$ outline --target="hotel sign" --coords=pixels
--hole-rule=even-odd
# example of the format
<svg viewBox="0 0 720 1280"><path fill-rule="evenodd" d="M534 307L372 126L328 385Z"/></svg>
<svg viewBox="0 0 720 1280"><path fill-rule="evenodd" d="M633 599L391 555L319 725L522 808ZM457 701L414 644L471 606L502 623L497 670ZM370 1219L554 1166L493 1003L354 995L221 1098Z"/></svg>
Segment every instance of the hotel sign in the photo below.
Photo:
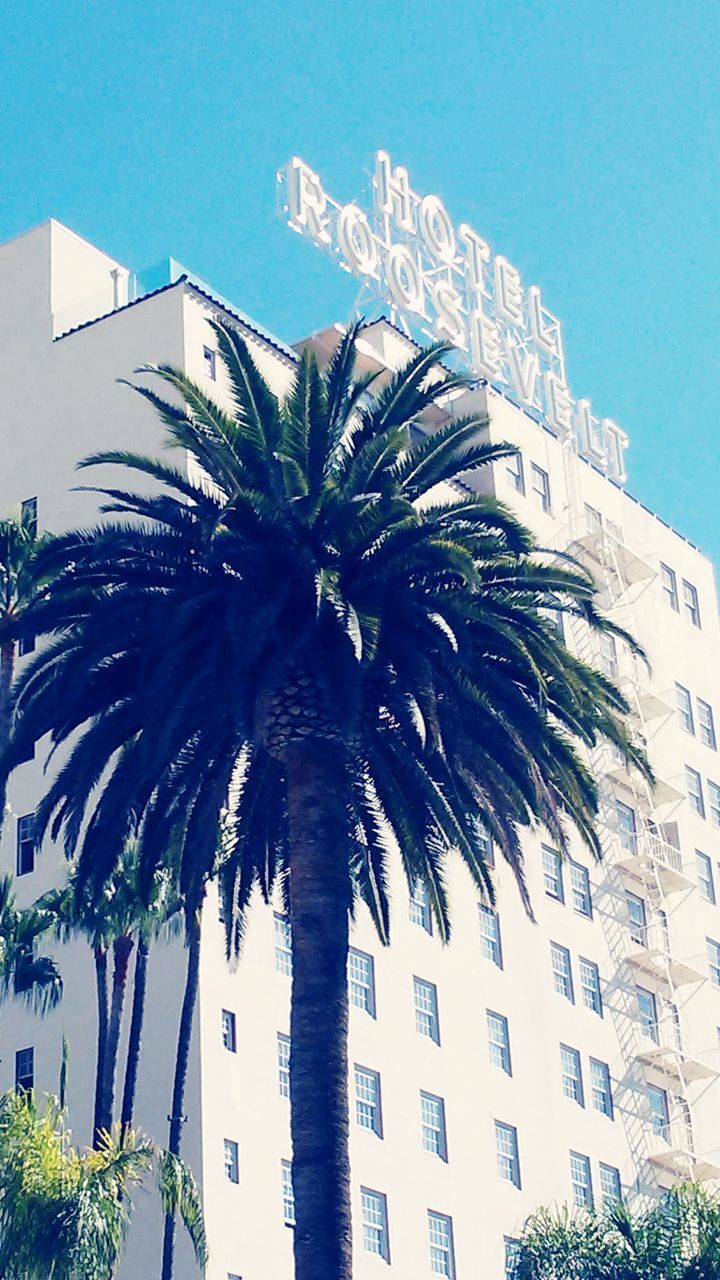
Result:
<svg viewBox="0 0 720 1280"><path fill-rule="evenodd" d="M595 417L588 399L575 400L568 387L560 322L544 305L539 287L524 288L518 271L506 257L492 254L488 244L468 223L454 225L438 195L421 196L411 189L406 169L394 165L385 151L377 152L370 214L354 203L341 205L329 196L316 172L296 156L278 176L283 208L291 228L316 243L365 284L391 309L392 317L408 335L416 333L452 342L471 370L517 402L559 438L575 442L578 452L618 483L624 483L627 436L612 420Z"/></svg>

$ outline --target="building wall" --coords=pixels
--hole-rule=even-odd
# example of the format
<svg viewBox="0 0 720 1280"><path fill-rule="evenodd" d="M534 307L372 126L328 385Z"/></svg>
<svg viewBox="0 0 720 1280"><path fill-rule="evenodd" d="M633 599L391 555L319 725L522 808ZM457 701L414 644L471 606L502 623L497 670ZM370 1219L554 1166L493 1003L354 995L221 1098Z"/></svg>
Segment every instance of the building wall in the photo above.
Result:
<svg viewBox="0 0 720 1280"><path fill-rule="evenodd" d="M618 645L618 670L633 704L652 713L637 720L662 785L651 802L605 753L592 757L602 785L605 862L597 868L572 834L572 858L590 871L594 908L591 920L573 909L566 867L564 905L545 894L540 831L524 841L536 923L528 920L507 867L496 868L504 967L483 956L476 894L462 866L449 868L455 932L447 948L408 917L408 894L398 865L392 865L393 941L382 949L363 910L353 929L353 946L374 957L376 1015L352 1008L349 1060L381 1075L383 1137L353 1125L351 1139L357 1280L376 1278L386 1263L363 1250L360 1186L387 1195L391 1275L420 1277L430 1272L427 1211L452 1217L457 1277L503 1275L503 1237L515 1235L537 1203L571 1198L569 1151L588 1155L597 1197L600 1161L619 1170L626 1193L653 1194L673 1176L647 1158L682 1146L674 1118L669 1143L657 1143L648 1126L648 1083L686 1094L691 1110L696 1173L703 1176L720 1162L715 1077L675 1087L636 1056L654 1047L639 1031L625 909L626 889L645 897L652 939L658 932L657 904L666 910L671 951L657 960L662 972L699 978L673 989L658 979L641 980L676 998L682 1034L682 1063L720 1071L720 991L710 981L705 937L720 940L720 908L700 897L694 850L710 855L717 882L720 837L712 819L707 780L720 782L718 755L698 736L697 697L720 713L719 632L712 567L692 545L588 465L565 458L560 442L496 393L477 388L452 409L487 411L491 439L512 439L522 450L526 495L517 493L504 462L478 481L512 506L549 549L573 548L597 574L604 556L605 602L648 650L649 673ZM229 393L220 369L213 389L203 349L217 346L207 318L226 314L196 290L179 284L52 342L65 313L79 324L100 314L86 299L108 296L117 265L55 224L0 247L0 428L6 465L0 474L0 512L38 495L41 525L55 531L92 520L97 498L73 492L76 459L99 448L119 445L153 453L162 435L149 407L116 381L146 362L174 361L223 398ZM289 1106L278 1087L277 1036L288 1032L290 980L275 969L273 911L258 902L251 913L243 954L235 972L226 965L216 899L211 891L205 918L199 1007L186 1110L185 1150L203 1184L211 1250L209 1280L291 1276L291 1232L283 1223L281 1161L290 1157ZM10 1004L3 1010L1 1088L12 1086L15 1048L35 1044L38 1087L55 1088L63 1030L71 1043L70 1108L78 1138L89 1138L95 1033L91 960L79 942L60 952L67 989L61 1007L42 1022ZM178 943L154 948L138 1108L138 1122L156 1137L164 1138L185 957ZM680 845L678 891L662 895L627 871L627 853L618 842L616 798L653 818L662 839ZM14 866L15 816L31 811L42 784L39 759L17 771L0 851L2 869ZM137 1219L123 1276L150 1275L159 1263L159 1215L148 1201ZM421 1149L420 1090L445 1099L447 1160ZM364 362L392 368L408 356L408 342L382 323L364 335ZM414 976L436 984L439 1008L440 1044L417 1035L413 999ZM671 608L661 587L661 562L697 588L702 628ZM287 355L245 327L244 336L279 394L287 389L293 365ZM521 1181L519 1189L498 1177L494 1121L517 1127ZM29 901L62 875L62 855L47 844L33 873L17 884L21 901ZM513 1076L489 1064L486 1010L508 1017ZM560 1043L581 1052L586 1106L562 1097ZM592 1107L589 1058L608 1064L613 1082L614 1119ZM582 1005L578 958L597 962L603 982L603 1017ZM575 1003L553 992L550 941L570 949ZM706 818L691 814L686 797L686 763L703 777ZM676 712L676 681L692 692L696 735L684 732ZM550 478L550 513L542 512L531 482L532 462ZM235 1186L224 1175L224 1139L238 1142L240 1178ZM222 1009L236 1014L237 1042L234 1054L222 1047ZM566 636L585 655L599 656L581 626ZM188 1248L180 1246L177 1280L195 1275ZM603 515L607 535L593 535L585 503ZM337 340L330 331L310 339L322 354ZM622 528L621 540L607 533L607 520Z"/></svg>

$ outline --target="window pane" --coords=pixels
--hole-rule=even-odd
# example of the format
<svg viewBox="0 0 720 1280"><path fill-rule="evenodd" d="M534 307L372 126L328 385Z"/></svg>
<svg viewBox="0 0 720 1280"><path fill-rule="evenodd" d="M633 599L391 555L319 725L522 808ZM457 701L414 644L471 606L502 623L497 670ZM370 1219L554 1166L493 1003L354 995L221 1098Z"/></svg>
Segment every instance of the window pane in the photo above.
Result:
<svg viewBox="0 0 720 1280"><path fill-rule="evenodd" d="M382 1137L380 1090L380 1078L377 1072L355 1065L355 1074L356 1119L359 1126Z"/></svg>
<svg viewBox="0 0 720 1280"><path fill-rule="evenodd" d="M584 1098L580 1054L576 1049L560 1044L562 1083L562 1090L565 1097L583 1107L584 1103Z"/></svg>
<svg viewBox="0 0 720 1280"><path fill-rule="evenodd" d="M679 612L679 606L676 577L674 571L664 564L660 564L662 588L666 601L674 611Z"/></svg>
<svg viewBox="0 0 720 1280"><path fill-rule="evenodd" d="M587 917L592 917L592 900L589 873L585 867L574 862L569 863L572 900L574 909L579 913Z"/></svg>
<svg viewBox="0 0 720 1280"><path fill-rule="evenodd" d="M420 1095L421 1111L422 1143L424 1150L447 1161L447 1145L444 1100L440 1097L421 1091Z"/></svg>
<svg viewBox="0 0 720 1280"><path fill-rule="evenodd" d="M551 509L549 476L545 471L534 463L531 463L531 488L534 499L536 503L544 512L549 513Z"/></svg>
<svg viewBox="0 0 720 1280"><path fill-rule="evenodd" d="M416 977L414 981L415 1019L417 1033L439 1044L439 1025L437 1001L437 991L435 985Z"/></svg>
<svg viewBox="0 0 720 1280"><path fill-rule="evenodd" d="M520 451L507 461L507 474L512 488L519 494L524 495L525 491L524 468L522 455Z"/></svg>
<svg viewBox="0 0 720 1280"><path fill-rule="evenodd" d="M653 1086L648 1086L648 1095L650 1110L650 1121L653 1134L669 1141L669 1115L667 1094L663 1089Z"/></svg>
<svg viewBox="0 0 720 1280"><path fill-rule="evenodd" d="M35 834L35 813L29 813L18 818L17 825L16 873L19 876L34 872L36 847Z"/></svg>
<svg viewBox="0 0 720 1280"><path fill-rule="evenodd" d="M492 1011L486 1010L488 1033L489 1055L491 1063L501 1069L508 1075L512 1075L509 1039L509 1030L507 1018Z"/></svg>
<svg viewBox="0 0 720 1280"><path fill-rule="evenodd" d="M707 783L709 799L711 820L714 826L720 827L720 786L708 779Z"/></svg>
<svg viewBox="0 0 720 1280"><path fill-rule="evenodd" d="M606 1063L590 1058L591 1091L593 1104L595 1109L612 1119L613 1115L613 1102L609 1068Z"/></svg>
<svg viewBox="0 0 720 1280"><path fill-rule="evenodd" d="M637 853L637 832L636 815L633 808L616 799L616 810L620 843L624 850L633 856Z"/></svg>
<svg viewBox="0 0 720 1280"><path fill-rule="evenodd" d="M515 1127L496 1121L495 1126L498 1172L501 1179L509 1181L518 1188L520 1187L520 1176L517 1131Z"/></svg>
<svg viewBox="0 0 720 1280"><path fill-rule="evenodd" d="M626 898L629 934L632 941L643 948L647 945L647 923L645 900L626 890Z"/></svg>
<svg viewBox="0 0 720 1280"><path fill-rule="evenodd" d="M499 967L503 968L503 963L499 917L496 911L483 904L479 904L481 947L484 956Z"/></svg>
<svg viewBox="0 0 720 1280"><path fill-rule="evenodd" d="M226 1139L224 1141L224 1161L225 1175L228 1180L234 1183L239 1183L239 1159L238 1146L237 1142Z"/></svg>
<svg viewBox="0 0 720 1280"><path fill-rule="evenodd" d="M366 1251L381 1257L387 1261L389 1257L386 1197L381 1193L361 1187L361 1206L363 1245Z"/></svg>
<svg viewBox="0 0 720 1280"><path fill-rule="evenodd" d="M684 686L676 683L675 687L676 693L676 702L679 720L684 730L690 734L694 734L695 731L692 707L692 701L690 693Z"/></svg>
<svg viewBox="0 0 720 1280"><path fill-rule="evenodd" d="M685 613L687 617L694 626L698 628L701 627L698 595L697 591L693 584L683 580L683 601Z"/></svg>
<svg viewBox="0 0 720 1280"><path fill-rule="evenodd" d="M601 1163L599 1167L601 1198L604 1209L608 1208L622 1200L620 1174L617 1168Z"/></svg>
<svg viewBox="0 0 720 1280"><path fill-rule="evenodd" d="M715 893L713 868L710 857L701 851L695 850L696 856L698 883L699 890L702 897L706 900L714 904L716 900Z"/></svg>
<svg viewBox="0 0 720 1280"><path fill-rule="evenodd" d="M562 861L558 851L543 845L542 850L545 893L549 896L561 902L564 901L563 879L562 872Z"/></svg>
<svg viewBox="0 0 720 1280"><path fill-rule="evenodd" d="M590 960L579 957L579 968L582 998L584 1006L602 1017L602 999L598 966Z"/></svg>
<svg viewBox="0 0 720 1280"><path fill-rule="evenodd" d="M278 1084L280 1096L286 1098L290 1098L290 1056L291 1042L289 1037L278 1032L277 1040Z"/></svg>
<svg viewBox="0 0 720 1280"><path fill-rule="evenodd" d="M589 1210L593 1210L593 1200L590 1163L589 1157L575 1152L570 1152L571 1179L574 1201L576 1207Z"/></svg>
<svg viewBox="0 0 720 1280"><path fill-rule="evenodd" d="M715 986L720 987L720 943L710 938L706 938L711 981Z"/></svg>
<svg viewBox="0 0 720 1280"><path fill-rule="evenodd" d="M26 1047L15 1052L15 1087L17 1092L33 1090L34 1085L34 1047Z"/></svg>
<svg viewBox="0 0 720 1280"><path fill-rule="evenodd" d="M295 1205L294 1190L292 1176L292 1163L282 1159L281 1164L283 1211L284 1221L287 1226L294 1227L296 1222L295 1215Z"/></svg>
<svg viewBox="0 0 720 1280"><path fill-rule="evenodd" d="M292 973L291 932L290 922L287 916L279 913L274 913L275 955L275 963L276 971L284 976L290 977Z"/></svg>
<svg viewBox="0 0 720 1280"><path fill-rule="evenodd" d="M697 702L698 710L698 718L700 737L704 744L710 747L714 750L717 748L716 737L714 726L714 718L712 708L709 704L698 698Z"/></svg>
<svg viewBox="0 0 720 1280"><path fill-rule="evenodd" d="M688 798L689 804L691 811L703 818L705 817L705 807L704 802L701 776L697 771L686 765L686 775Z"/></svg>
<svg viewBox="0 0 720 1280"><path fill-rule="evenodd" d="M570 954L567 948L555 943L551 943L551 956L554 990L558 993L574 1003L574 996Z"/></svg>
<svg viewBox="0 0 720 1280"><path fill-rule="evenodd" d="M452 1222L448 1216L428 1211L431 1273L452 1279L455 1275Z"/></svg>
<svg viewBox="0 0 720 1280"><path fill-rule="evenodd" d="M432 917L427 886L424 881L417 881L410 899L409 914L410 920L424 929L429 933L432 933Z"/></svg>
<svg viewBox="0 0 720 1280"><path fill-rule="evenodd" d="M236 1022L234 1013L227 1010L222 1010L222 1039L224 1047L230 1052L236 1053Z"/></svg>
<svg viewBox="0 0 720 1280"><path fill-rule="evenodd" d="M373 957L350 947L348 962L350 1001L352 1005L363 1010L375 1018L376 1011L375 998L374 965Z"/></svg>
<svg viewBox="0 0 720 1280"><path fill-rule="evenodd" d="M656 1043L659 1043L657 1003L655 994L638 986L636 992L639 1020L644 1033Z"/></svg>

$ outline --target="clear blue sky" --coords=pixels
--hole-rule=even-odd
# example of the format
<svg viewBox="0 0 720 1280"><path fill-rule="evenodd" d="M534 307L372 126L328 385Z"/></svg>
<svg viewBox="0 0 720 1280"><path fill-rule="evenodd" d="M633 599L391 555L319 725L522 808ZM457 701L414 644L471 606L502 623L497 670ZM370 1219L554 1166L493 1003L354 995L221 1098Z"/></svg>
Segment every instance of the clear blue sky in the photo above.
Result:
<svg viewBox="0 0 720 1280"><path fill-rule="evenodd" d="M303 5L296 0L226 0L47 4L31 0L3 11L0 62L4 122L0 160L0 240L53 215L137 270L171 253L286 341L350 313L355 282L286 229L275 213L274 172L294 153L304 156L341 200L366 196L374 152L380 146L408 167L416 190L438 192L456 222L466 220L543 290L543 300L563 321L571 389L624 427L631 438L629 488L720 562L719 325L720 8L707 0L600 0L593 5L544 0L349 0Z"/></svg>

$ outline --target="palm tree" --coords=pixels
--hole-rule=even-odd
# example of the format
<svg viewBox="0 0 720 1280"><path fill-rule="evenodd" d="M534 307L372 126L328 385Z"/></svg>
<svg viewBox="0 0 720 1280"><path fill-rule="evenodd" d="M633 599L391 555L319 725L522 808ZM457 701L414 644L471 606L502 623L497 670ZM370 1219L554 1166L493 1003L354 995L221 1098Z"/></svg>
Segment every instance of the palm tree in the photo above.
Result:
<svg viewBox="0 0 720 1280"><path fill-rule="evenodd" d="M0 1101L0 1275L9 1280L112 1280L122 1255L133 1207L133 1194L153 1172L165 1207L178 1209L190 1236L198 1262L204 1271L207 1253L199 1193L191 1173L182 1163L133 1130L121 1138L118 1130L105 1136L98 1150L79 1151L73 1146L63 1113L53 1097L39 1103L29 1094L7 1094Z"/></svg>
<svg viewBox="0 0 720 1280"><path fill-rule="evenodd" d="M264 380L238 332L215 327L230 389L230 411L221 409L181 372L166 366L151 370L171 388L173 404L145 386L138 389L160 415L188 468L120 451L95 455L84 463L117 464L155 482L151 496L107 488L100 527L64 537L40 561L39 570L54 575L52 595L32 606L28 620L49 639L17 682L13 739L0 766L7 772L42 735L74 746L37 809L38 830L62 838L90 892L98 892L112 868L113 850L141 816L141 874L147 883L163 859L164 831L177 825L179 881L187 909L197 902L213 866L218 815L228 803L232 846L220 876L235 907L227 922L229 948L254 884L267 896L278 882L286 894L292 925L291 1110L297 1226L293 1235L297 1280L349 1280L351 1273L347 1060L349 918L358 897L367 904L384 943L389 937L387 858L397 848L409 883L424 882L441 939L451 932L443 866L450 851L458 851L482 897L494 898L483 833L490 831L527 901L519 829L540 822L565 851L571 823L596 855L597 790L581 753L605 737L649 776L647 764L625 729L626 702L612 682L571 654L557 636L550 609L622 635L597 613L594 581L577 565L541 551L504 505L457 482L515 450L486 441L484 417L454 417L428 437L422 416L436 405L452 404L467 380L442 368L443 344L423 350L383 383L374 375L355 376L356 327L346 333L324 372L307 351L299 361L289 395L281 403Z"/></svg>
<svg viewBox="0 0 720 1280"><path fill-rule="evenodd" d="M77 868L71 870L63 887L50 891L38 900L36 908L41 917L50 922L59 938L84 936L92 947L95 971L98 1020L98 1031L93 1129L95 1146L99 1146L102 1134L110 1129L114 1120L115 1088L123 1013L130 961L136 937L144 952L136 975L126 1078L123 1099L123 1123L127 1129L131 1125L140 1048L147 965L146 949L155 928L161 926L162 911L161 898L167 900L168 873L164 871L157 876L147 905L140 899L137 882L137 851L132 842L128 841L99 897L92 898L79 880ZM112 984L108 980L108 957L112 955Z"/></svg>
<svg viewBox="0 0 720 1280"><path fill-rule="evenodd" d="M518 1243L510 1273L511 1280L716 1280L720 1273L720 1193L708 1191L695 1182L675 1186L658 1204L633 1212L619 1202L598 1213L543 1208L529 1218Z"/></svg>
<svg viewBox="0 0 720 1280"><path fill-rule="evenodd" d="M37 535L36 518L28 510L17 519L0 520L0 753L8 742L11 726L11 691L16 665L18 640L22 632L22 621L25 610L47 583L37 572L37 553L49 543L48 535ZM3 825L5 813L5 787L0 785L0 831Z"/></svg>
<svg viewBox="0 0 720 1280"><path fill-rule="evenodd" d="M44 1014L56 1007L62 997L63 987L62 978L57 964L50 956L37 954L37 942L47 932L48 924L40 911L33 907L18 909L11 875L0 876L0 996L4 998L11 996L20 999L38 1013Z"/></svg>

